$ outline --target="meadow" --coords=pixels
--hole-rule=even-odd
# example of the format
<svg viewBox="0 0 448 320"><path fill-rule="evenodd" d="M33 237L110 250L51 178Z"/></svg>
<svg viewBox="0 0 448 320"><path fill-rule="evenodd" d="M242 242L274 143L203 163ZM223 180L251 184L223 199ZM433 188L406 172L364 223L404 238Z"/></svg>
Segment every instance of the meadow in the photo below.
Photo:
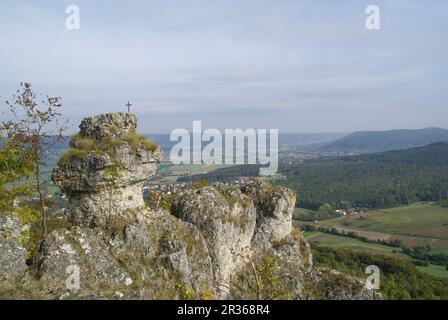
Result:
<svg viewBox="0 0 448 320"><path fill-rule="evenodd" d="M425 246L429 245L431 254L443 253L448 254L448 208L440 204L434 203L424 203L420 202L401 207L392 208L330 219L314 223L307 221L294 221L295 226L311 225L317 228L322 227L335 229L339 232L352 233L370 240L384 240L388 241L399 240L407 247ZM365 252L396 256L412 261L415 259L403 253L403 248L390 246L385 244L368 242L346 235L331 234L318 231L306 231L303 236L310 242L323 247L336 248L345 248ZM423 266L417 265L418 270L437 277L448 278L448 272L445 266L430 264ZM309 210L299 209L294 212L296 217L306 215Z"/></svg>
<svg viewBox="0 0 448 320"><path fill-rule="evenodd" d="M360 235L370 239L399 240L409 247L430 245L433 253L448 253L448 208L439 204L431 202L426 203L420 202L406 206L387 209L358 214L322 221L318 225L329 227L334 227L339 230L352 231Z"/></svg>

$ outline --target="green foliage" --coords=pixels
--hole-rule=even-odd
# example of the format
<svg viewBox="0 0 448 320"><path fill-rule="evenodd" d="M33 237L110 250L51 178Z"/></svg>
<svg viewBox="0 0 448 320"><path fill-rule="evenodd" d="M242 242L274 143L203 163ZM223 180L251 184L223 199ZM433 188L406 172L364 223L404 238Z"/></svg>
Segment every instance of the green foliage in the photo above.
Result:
<svg viewBox="0 0 448 320"><path fill-rule="evenodd" d="M287 179L283 184L297 191L298 196L297 205L304 208L317 209L324 203L328 203L337 208L351 206L371 208L384 208L404 205L418 201L440 201L448 198L448 143L440 143L432 145L414 149L336 158L324 158L319 160L309 161L302 164L284 165L280 166L280 170Z"/></svg>
<svg viewBox="0 0 448 320"><path fill-rule="evenodd" d="M0 212L7 213L12 213L17 212L19 208L13 204L18 204L23 197L31 196L32 192L32 186L25 181L33 175L33 159L28 150L24 145L16 141L12 138L0 139L1 148L0 149Z"/></svg>
<svg viewBox="0 0 448 320"><path fill-rule="evenodd" d="M424 262L429 263L429 262L437 265L443 265L441 266L448 264L448 255L444 253L430 253L432 249L429 245L427 246L418 246L410 248L406 247L403 247L403 253L408 255L414 258Z"/></svg>
<svg viewBox="0 0 448 320"><path fill-rule="evenodd" d="M7 144L13 141L13 145L17 148L19 159L16 169L25 171L28 173L12 177L14 180L13 184L22 177L28 178L24 184L33 189L34 193L38 198L36 205L40 212L42 219L44 234L46 233L46 224L47 214L45 205L49 191L50 182L43 173L44 162L47 156L54 145L63 140L63 133L65 129L65 125L60 122L61 115L59 111L62 106L61 97L53 97L47 96L42 101L32 89L30 83L26 83L20 82L20 88L12 97L12 101L4 101L9 110L10 120L1 123L0 128L0 135L5 136L9 139ZM33 180L29 180L28 168L29 164L31 166L32 176ZM27 163L22 162L23 159L30 159ZM0 184L5 184L1 180ZM29 196L27 193L23 196Z"/></svg>
<svg viewBox="0 0 448 320"><path fill-rule="evenodd" d="M30 203L29 199L33 194L34 187L30 180L33 174L34 166L34 159L32 155L29 151L29 148L19 141L16 141L14 137L1 139L0 158L0 214L5 213L16 214L19 218L22 225L33 222L39 219L40 213L38 209ZM23 236L23 241L26 237L26 231Z"/></svg>
<svg viewBox="0 0 448 320"><path fill-rule="evenodd" d="M95 147L95 143L93 139L86 137L81 136L80 134L77 134L73 136L72 140L75 141L75 142L77 149L85 151L90 150L91 150Z"/></svg>
<svg viewBox="0 0 448 320"><path fill-rule="evenodd" d="M187 186L187 188L194 190L197 190L209 185L208 181L205 179L201 179L196 182Z"/></svg>
<svg viewBox="0 0 448 320"><path fill-rule="evenodd" d="M290 284L287 279L289 277L285 274L295 272L295 270L289 270L287 266L283 265L275 255L267 254L260 257L256 257L254 262L248 263L243 271L239 273L232 283L231 290L233 294L241 299L258 300L284 300L293 298L294 285Z"/></svg>
<svg viewBox="0 0 448 320"><path fill-rule="evenodd" d="M328 203L325 203L321 205L318 210L320 214L325 214L323 215L327 214L327 215L332 213L333 211L334 210L332 205Z"/></svg>
<svg viewBox="0 0 448 320"><path fill-rule="evenodd" d="M191 300L195 299L196 295L196 292L193 290L188 289L184 284L180 283L176 284L176 290L178 291L179 297L182 300Z"/></svg>
<svg viewBox="0 0 448 320"><path fill-rule="evenodd" d="M365 279L367 275L365 272L366 267L370 265L375 265L379 267L380 271L380 291L386 299L448 299L448 280L434 277L418 271L413 263L405 259L385 255L375 254L346 249L323 247L312 245L315 266L326 267L350 274L356 277Z"/></svg>
<svg viewBox="0 0 448 320"><path fill-rule="evenodd" d="M43 240L43 231L41 221L36 220L31 223L29 228L22 232L22 242L23 246L27 249L27 253L28 263L30 263L35 251L38 249L39 242ZM47 232L49 233L57 229L63 229L68 227L69 225L68 221L64 218L60 217L53 218L49 218L47 221Z"/></svg>
<svg viewBox="0 0 448 320"><path fill-rule="evenodd" d="M148 194L148 196L146 199L146 203L152 210L163 209L167 211L171 212L172 205L176 196L175 194L164 194L157 192L153 192L153 191Z"/></svg>
<svg viewBox="0 0 448 320"><path fill-rule="evenodd" d="M153 141L149 139L147 139L144 135L140 134L131 134L133 135L129 135L122 137L124 138L118 138L123 141L127 142L133 151L140 147L140 148L153 152L157 149L157 144Z"/></svg>
<svg viewBox="0 0 448 320"><path fill-rule="evenodd" d="M75 159L80 159L86 155L86 150L71 148L62 154L59 160L59 164L64 164Z"/></svg>

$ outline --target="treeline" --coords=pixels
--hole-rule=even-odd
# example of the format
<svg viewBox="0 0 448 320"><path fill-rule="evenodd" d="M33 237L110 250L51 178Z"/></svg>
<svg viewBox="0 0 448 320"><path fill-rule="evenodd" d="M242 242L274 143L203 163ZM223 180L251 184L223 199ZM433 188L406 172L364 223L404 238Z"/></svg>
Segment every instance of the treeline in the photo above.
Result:
<svg viewBox="0 0 448 320"><path fill-rule="evenodd" d="M409 261L395 257L346 249L338 249L326 247L320 247L313 244L312 247L315 266L326 267L350 274L361 279L366 279L368 275L365 272L367 266L372 265L378 266L380 271L380 291L385 299L419 299L423 300L430 299L448 299L448 280L430 276L421 272Z"/></svg>
<svg viewBox="0 0 448 320"><path fill-rule="evenodd" d="M316 227L312 225L305 224L301 226L301 231L317 231L330 234L341 236L345 236L359 240L363 242L370 243L375 243L389 246L399 248L404 246L402 241L397 239L390 240L380 239L370 239L366 237L362 236L355 232L342 230L340 232L337 228Z"/></svg>
<svg viewBox="0 0 448 320"><path fill-rule="evenodd" d="M336 158L327 158L306 162L302 164L284 165L280 167L280 171L287 179L281 183L297 191L297 206L316 210L324 203L328 203L337 208L342 205L354 207L383 208L405 205L417 201L439 201L448 199L448 143L438 143L424 147L405 150Z"/></svg>
<svg viewBox="0 0 448 320"><path fill-rule="evenodd" d="M427 245L428 246L419 246L410 248L406 247L402 248L404 254L406 254L417 260L424 265L429 265L429 263L446 266L448 270L448 255L444 253L431 253L431 246Z"/></svg>

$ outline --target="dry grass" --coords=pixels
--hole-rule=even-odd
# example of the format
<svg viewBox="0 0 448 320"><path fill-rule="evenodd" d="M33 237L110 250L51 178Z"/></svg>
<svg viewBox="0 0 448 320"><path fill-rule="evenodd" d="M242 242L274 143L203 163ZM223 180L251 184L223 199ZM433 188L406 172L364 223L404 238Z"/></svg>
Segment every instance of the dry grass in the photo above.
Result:
<svg viewBox="0 0 448 320"><path fill-rule="evenodd" d="M87 153L86 151L79 149L71 148L62 154L58 162L59 164L63 164L75 159L79 159L85 156Z"/></svg>
<svg viewBox="0 0 448 320"><path fill-rule="evenodd" d="M153 141L140 134L130 134L123 137L111 139L107 139L100 141L94 140L94 139L77 134L72 139L72 147L63 154L59 160L59 164L63 164L74 159L81 158L89 153L97 155L108 154L113 159L115 156L116 149L127 143L133 152L140 148L141 149L153 152L157 150L157 144Z"/></svg>

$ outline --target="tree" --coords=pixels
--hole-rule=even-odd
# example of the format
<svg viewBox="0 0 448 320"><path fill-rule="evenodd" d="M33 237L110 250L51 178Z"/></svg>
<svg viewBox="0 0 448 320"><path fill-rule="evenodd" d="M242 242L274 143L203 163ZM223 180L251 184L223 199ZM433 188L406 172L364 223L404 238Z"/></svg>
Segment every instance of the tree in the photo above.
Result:
<svg viewBox="0 0 448 320"><path fill-rule="evenodd" d="M0 183L0 213L17 213L19 210L19 203L23 197L31 195L31 190L29 185L23 181L31 177L33 172L32 159L23 144L14 137L10 137L7 133L1 131L2 127L0 127Z"/></svg>
<svg viewBox="0 0 448 320"><path fill-rule="evenodd" d="M42 223L43 235L47 234L47 228L46 221L47 217L46 210L47 212L48 189L49 179L44 177L42 173L42 168L45 164L44 162L52 147L63 139L63 133L67 126L59 121L61 116L59 111L62 106L60 97L53 97L47 96L39 102L37 94L32 91L30 83L20 83L20 88L13 97L11 101L6 101L6 105L10 111L9 120L2 123L2 128L9 140L14 142L17 149L18 157L23 157L27 159L26 163L30 165L33 180L27 184L32 188L33 194L37 194L38 205L37 206L42 218ZM29 177L27 170L25 177Z"/></svg>
<svg viewBox="0 0 448 320"><path fill-rule="evenodd" d="M333 212L333 208L331 204L327 203L325 203L319 207L319 210L318 208L319 213L324 214L331 214Z"/></svg>

